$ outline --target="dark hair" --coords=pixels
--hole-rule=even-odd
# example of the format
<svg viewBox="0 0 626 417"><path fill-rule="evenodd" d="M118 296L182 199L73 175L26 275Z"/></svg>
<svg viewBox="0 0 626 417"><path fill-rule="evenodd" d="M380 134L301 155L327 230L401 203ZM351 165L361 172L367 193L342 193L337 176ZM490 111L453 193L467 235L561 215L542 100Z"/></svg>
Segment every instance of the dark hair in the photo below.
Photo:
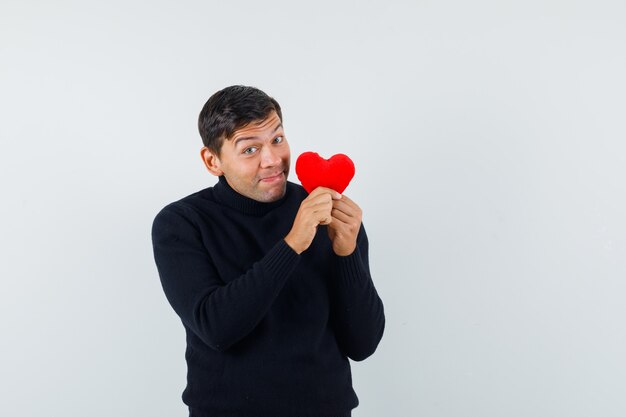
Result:
<svg viewBox="0 0 626 417"><path fill-rule="evenodd" d="M272 111L276 112L282 122L282 115L280 106L276 100L257 88L238 85L223 88L211 96L201 110L198 121L198 129L204 145L219 156L224 140L230 138L236 130L253 122L266 119Z"/></svg>

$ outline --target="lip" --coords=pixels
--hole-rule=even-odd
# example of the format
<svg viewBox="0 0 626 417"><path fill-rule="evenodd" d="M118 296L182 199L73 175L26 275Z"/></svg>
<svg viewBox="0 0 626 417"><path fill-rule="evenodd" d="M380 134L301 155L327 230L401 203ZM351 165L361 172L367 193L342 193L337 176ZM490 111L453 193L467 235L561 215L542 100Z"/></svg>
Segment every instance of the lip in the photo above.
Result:
<svg viewBox="0 0 626 417"><path fill-rule="evenodd" d="M284 172L280 172L274 175L266 177L260 179L260 182L272 182L276 181L281 180L284 178Z"/></svg>

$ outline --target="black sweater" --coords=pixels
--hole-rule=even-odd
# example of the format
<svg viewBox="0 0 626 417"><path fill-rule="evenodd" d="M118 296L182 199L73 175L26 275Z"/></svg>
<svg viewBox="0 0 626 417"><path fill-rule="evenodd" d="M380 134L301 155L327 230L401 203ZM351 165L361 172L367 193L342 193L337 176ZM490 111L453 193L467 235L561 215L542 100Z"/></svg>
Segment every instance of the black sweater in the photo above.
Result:
<svg viewBox="0 0 626 417"><path fill-rule="evenodd" d="M187 386L183 393L183 400L190 408L192 416L299 417L344 417L359 403L353 388L348 357L359 362L374 352L382 336L385 323L383 306L370 276L368 261L368 243L365 231L361 226L355 252L345 258L334 255L325 225L320 226L312 245L299 256L283 240L290 230L301 201L308 195L301 186L288 182L286 196L273 203L262 203L237 194L221 176L217 184L168 205L154 219L152 235L155 260L166 297L182 321L186 332Z"/></svg>

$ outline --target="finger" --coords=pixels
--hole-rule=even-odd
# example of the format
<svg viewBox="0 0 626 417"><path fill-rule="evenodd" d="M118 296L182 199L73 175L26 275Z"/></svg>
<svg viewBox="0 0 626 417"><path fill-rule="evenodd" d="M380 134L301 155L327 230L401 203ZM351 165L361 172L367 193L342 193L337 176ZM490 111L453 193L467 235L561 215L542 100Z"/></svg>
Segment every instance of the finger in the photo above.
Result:
<svg viewBox="0 0 626 417"><path fill-rule="evenodd" d="M354 223L354 217L351 216L337 209L333 208L331 212L331 216L335 219L339 220L341 222L346 224L350 224Z"/></svg>
<svg viewBox="0 0 626 417"><path fill-rule="evenodd" d="M322 209L318 210L313 213L313 217L318 224L327 225L331 223L333 219L330 208L326 208L328 209Z"/></svg>
<svg viewBox="0 0 626 417"><path fill-rule="evenodd" d="M332 206L331 202L326 204L320 204L315 206L312 210L311 215L317 222L321 222L323 224L328 224L332 221L332 216L331 212L332 210Z"/></svg>
<svg viewBox="0 0 626 417"><path fill-rule="evenodd" d="M352 208L357 211L360 211L361 209L359 205L347 196L346 195L342 195L341 201L342 201Z"/></svg>
<svg viewBox="0 0 626 417"><path fill-rule="evenodd" d="M344 213L349 216L358 218L360 215L360 208L357 206L346 201L343 201L343 197L342 200L332 200L333 208Z"/></svg>
<svg viewBox="0 0 626 417"><path fill-rule="evenodd" d="M330 194L332 198L332 199L337 200L342 198L342 195L336 191L326 187L317 187L309 194L309 198L310 197L314 195L316 196L320 194Z"/></svg>
<svg viewBox="0 0 626 417"><path fill-rule="evenodd" d="M346 236L353 235L356 228L355 224L345 222L336 217L332 216L330 224L329 222L328 228L333 230L335 234L337 234L345 237Z"/></svg>
<svg viewBox="0 0 626 417"><path fill-rule="evenodd" d="M332 209L333 209L332 204L329 202L325 203L323 203L317 204L311 207L312 212L315 213L326 213L330 214Z"/></svg>
<svg viewBox="0 0 626 417"><path fill-rule="evenodd" d="M356 235L360 229L360 222L352 220L341 219L333 215L329 227L333 228L339 233L343 235L351 235L356 236Z"/></svg>
<svg viewBox="0 0 626 417"><path fill-rule="evenodd" d="M314 207L321 204L332 204L332 199L330 195L326 193L322 194L316 195L311 198L310 197L306 199L304 205L307 207Z"/></svg>

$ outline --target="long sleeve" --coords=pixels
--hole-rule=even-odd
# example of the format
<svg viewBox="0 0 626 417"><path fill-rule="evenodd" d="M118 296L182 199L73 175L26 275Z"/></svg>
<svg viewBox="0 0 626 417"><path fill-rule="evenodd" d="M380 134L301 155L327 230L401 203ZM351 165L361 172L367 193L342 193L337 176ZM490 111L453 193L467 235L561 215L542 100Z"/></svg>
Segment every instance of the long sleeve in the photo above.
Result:
<svg viewBox="0 0 626 417"><path fill-rule="evenodd" d="M204 245L199 231L180 209L169 206L162 210L155 218L152 229L152 238L154 255L161 282L168 301L184 323L203 341L210 347L218 351L225 351L252 331L266 314L299 261L299 256L282 239L247 271L226 284L218 275L214 264Z"/></svg>
<svg viewBox="0 0 626 417"><path fill-rule="evenodd" d="M385 325L384 306L376 290L369 271L368 248L368 238L362 225L357 240L357 247L351 255L343 257L334 256L333 275L330 286L332 309L332 320L339 346L348 357L356 361L362 361L374 353L382 337Z"/></svg>

